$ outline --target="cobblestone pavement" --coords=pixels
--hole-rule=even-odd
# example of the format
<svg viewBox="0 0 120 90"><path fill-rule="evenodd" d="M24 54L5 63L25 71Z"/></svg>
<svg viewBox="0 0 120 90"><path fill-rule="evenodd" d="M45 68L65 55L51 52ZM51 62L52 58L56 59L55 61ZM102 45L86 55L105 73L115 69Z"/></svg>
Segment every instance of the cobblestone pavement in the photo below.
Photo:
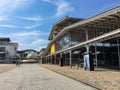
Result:
<svg viewBox="0 0 120 90"><path fill-rule="evenodd" d="M16 65L14 64L0 64L0 73L6 72L12 69L16 68Z"/></svg>
<svg viewBox="0 0 120 90"><path fill-rule="evenodd" d="M69 78L58 74L54 72L48 70L42 67L40 67L35 64L25 64L21 65L21 66L4 73L0 74L0 90L97 90L91 87L81 83Z"/></svg>
<svg viewBox="0 0 120 90"><path fill-rule="evenodd" d="M65 66L61 67L59 65L43 64L38 65L48 69L64 75L75 79L81 82L83 82L93 86L100 89L101 90L120 90L120 71L118 70L107 69L101 68L95 68L95 70L93 71L87 71L82 68L78 68L74 67L75 68L70 68L69 66Z"/></svg>

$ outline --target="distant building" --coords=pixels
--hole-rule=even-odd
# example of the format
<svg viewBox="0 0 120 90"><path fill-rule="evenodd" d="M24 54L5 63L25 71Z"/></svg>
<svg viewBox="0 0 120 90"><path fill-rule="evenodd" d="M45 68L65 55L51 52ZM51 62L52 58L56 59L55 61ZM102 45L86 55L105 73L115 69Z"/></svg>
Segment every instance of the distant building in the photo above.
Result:
<svg viewBox="0 0 120 90"><path fill-rule="evenodd" d="M25 49L27 50L22 50L17 52L20 60L22 61L20 62L27 63L37 63L39 59L39 55L38 52L32 49Z"/></svg>
<svg viewBox="0 0 120 90"><path fill-rule="evenodd" d="M47 48L42 48L39 53L40 57L39 63L45 63L44 56L45 58L45 49Z"/></svg>
<svg viewBox="0 0 120 90"><path fill-rule="evenodd" d="M10 38L8 38L0 37L0 63L12 63L15 59L16 61L17 55L17 53L18 43L12 43L10 42Z"/></svg>

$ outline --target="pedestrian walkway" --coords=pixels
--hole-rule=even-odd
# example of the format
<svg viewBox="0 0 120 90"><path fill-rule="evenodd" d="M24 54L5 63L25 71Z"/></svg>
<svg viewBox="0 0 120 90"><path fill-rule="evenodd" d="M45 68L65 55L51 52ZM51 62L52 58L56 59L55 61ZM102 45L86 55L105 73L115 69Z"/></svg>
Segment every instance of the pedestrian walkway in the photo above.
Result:
<svg viewBox="0 0 120 90"><path fill-rule="evenodd" d="M16 68L17 67L13 64L0 64L0 73L6 72L12 69Z"/></svg>
<svg viewBox="0 0 120 90"><path fill-rule="evenodd" d="M97 90L92 87L88 86L84 84L69 78L58 74L54 72L48 70L35 64L25 64L21 65L21 66L4 73L0 74L0 90Z"/></svg>
<svg viewBox="0 0 120 90"><path fill-rule="evenodd" d="M120 90L120 71L118 70L107 69L101 68L95 68L95 70L93 71L87 71L82 68L78 68L76 67L70 68L69 66L65 66L61 67L58 65L45 64L41 64L39 65L50 70L61 74L75 79L81 82L83 82L92 86L99 88L101 90Z"/></svg>

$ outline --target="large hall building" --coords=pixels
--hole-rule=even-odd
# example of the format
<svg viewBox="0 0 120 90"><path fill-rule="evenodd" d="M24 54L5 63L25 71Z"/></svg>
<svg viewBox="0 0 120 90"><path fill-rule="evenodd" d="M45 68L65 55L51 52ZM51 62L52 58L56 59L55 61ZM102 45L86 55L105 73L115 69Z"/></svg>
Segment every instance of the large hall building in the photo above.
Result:
<svg viewBox="0 0 120 90"><path fill-rule="evenodd" d="M60 64L61 66L65 65L69 65L71 67L75 64L81 65L80 64L84 63L84 55L90 55L89 59L93 62L91 62L92 64L90 65L98 67L99 66L101 67L116 68L120 69L120 6L117 7L99 14L89 18L88 19L78 18L69 17L67 16L55 23L52 28L51 32L48 39L50 40L50 42L47 47L45 51L45 58L43 62L46 63L56 64Z"/></svg>

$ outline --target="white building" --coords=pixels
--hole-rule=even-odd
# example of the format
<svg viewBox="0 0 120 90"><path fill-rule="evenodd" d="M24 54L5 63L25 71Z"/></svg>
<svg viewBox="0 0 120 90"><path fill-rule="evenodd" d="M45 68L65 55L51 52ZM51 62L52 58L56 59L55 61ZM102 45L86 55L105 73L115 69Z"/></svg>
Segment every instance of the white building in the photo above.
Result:
<svg viewBox="0 0 120 90"><path fill-rule="evenodd" d="M38 52L32 49L25 49L27 50L18 51L18 55L19 55L22 63L37 63L39 60L39 56Z"/></svg>
<svg viewBox="0 0 120 90"><path fill-rule="evenodd" d="M17 56L17 53L18 43L11 43L9 38L0 37L0 63L11 63L16 60Z"/></svg>

